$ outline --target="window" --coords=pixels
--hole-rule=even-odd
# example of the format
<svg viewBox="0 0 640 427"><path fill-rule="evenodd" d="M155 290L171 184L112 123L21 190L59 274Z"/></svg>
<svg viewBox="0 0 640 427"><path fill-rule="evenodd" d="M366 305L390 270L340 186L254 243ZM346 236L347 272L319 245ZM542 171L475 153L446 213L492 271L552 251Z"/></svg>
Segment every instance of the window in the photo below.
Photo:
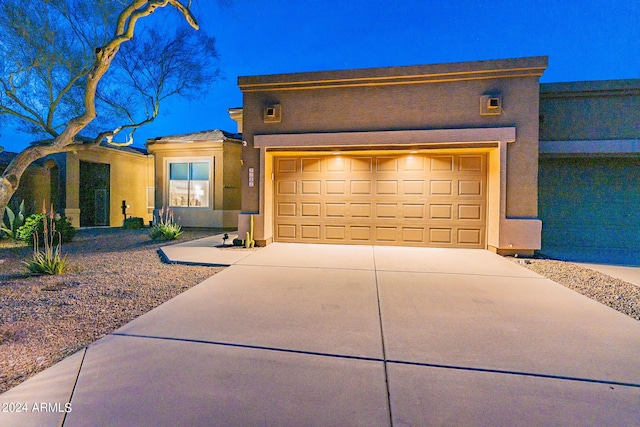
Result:
<svg viewBox="0 0 640 427"><path fill-rule="evenodd" d="M210 167L210 162L179 162L169 164L169 205L173 207L209 207Z"/></svg>

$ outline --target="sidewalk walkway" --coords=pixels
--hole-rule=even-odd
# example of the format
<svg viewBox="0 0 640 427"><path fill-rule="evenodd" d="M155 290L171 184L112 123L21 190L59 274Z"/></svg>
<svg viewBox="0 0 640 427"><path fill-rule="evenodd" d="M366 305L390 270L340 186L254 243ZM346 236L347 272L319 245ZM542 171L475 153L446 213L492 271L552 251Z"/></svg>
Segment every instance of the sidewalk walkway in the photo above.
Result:
<svg viewBox="0 0 640 427"><path fill-rule="evenodd" d="M574 263L576 264L608 275L636 285L640 287L640 267L601 264L585 263Z"/></svg>
<svg viewBox="0 0 640 427"><path fill-rule="evenodd" d="M258 426L271 425L338 426L511 425L636 425L640 415L640 323L485 250L477 250L273 243L234 260L233 265L1 396L0 405L26 403L27 412L0 412L1 426L85 426L89 425L134 426ZM217 246L214 240L164 249L173 257L184 254L188 262L199 262L193 249ZM209 251L209 262L222 263L221 252ZM50 410L33 411L35 404Z"/></svg>

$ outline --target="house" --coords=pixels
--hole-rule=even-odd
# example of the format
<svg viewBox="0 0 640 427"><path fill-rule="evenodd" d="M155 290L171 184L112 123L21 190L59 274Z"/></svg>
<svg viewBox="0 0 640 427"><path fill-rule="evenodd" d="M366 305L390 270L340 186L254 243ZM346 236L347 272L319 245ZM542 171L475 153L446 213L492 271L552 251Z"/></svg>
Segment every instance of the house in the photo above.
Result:
<svg viewBox="0 0 640 427"><path fill-rule="evenodd" d="M539 216L543 222L542 237L542 252L551 256L576 260L640 265L640 159L640 79L628 80L542 84L540 93Z"/></svg>
<svg viewBox="0 0 640 427"><path fill-rule="evenodd" d="M153 206L153 198L149 197L148 187L153 179L153 161L143 150L132 147L120 147L104 143L93 148L53 154L43 159L44 166L49 169L51 178L50 185L51 202L56 210L65 215L74 227L97 226L122 226L125 214L129 216L140 217L146 222L152 220ZM123 214L123 202L126 208Z"/></svg>
<svg viewBox="0 0 640 427"><path fill-rule="evenodd" d="M615 250L619 255L634 250L635 263L639 263L639 193L640 81L538 84L547 66L546 56L510 59L446 64L239 77L238 83L245 100L239 120L243 127L242 210L239 220L239 235L245 235L251 215L255 221L255 239L261 246L272 241L472 248L485 248L498 253L529 255L542 247L560 256L573 246L581 251L588 245L593 253Z"/></svg>
<svg viewBox="0 0 640 427"><path fill-rule="evenodd" d="M12 197L11 202L9 206L16 209L23 200L25 203L25 207L28 212L41 212L43 204L48 207L50 203L50 196L51 192L50 183L50 174L49 169L45 167L43 160L39 160L28 166L21 178L20 185ZM9 164L18 153L2 151L0 150L0 173L1 175Z"/></svg>
<svg viewBox="0 0 640 427"><path fill-rule="evenodd" d="M531 254L541 247L542 223L538 215L538 163L539 79L548 65L546 56L449 64L241 77L237 80L244 96L243 115L243 135L242 204L239 235L245 232L250 215L255 217L255 241L263 245L273 241L476 248L486 248L502 254L513 253Z"/></svg>
<svg viewBox="0 0 640 427"><path fill-rule="evenodd" d="M175 217L181 225L189 227L203 227L236 228L240 211L241 189L240 179L242 140L240 136L219 130L212 130L186 134L160 137L147 140L147 147L155 166L155 205L156 211L164 207L172 209Z"/></svg>

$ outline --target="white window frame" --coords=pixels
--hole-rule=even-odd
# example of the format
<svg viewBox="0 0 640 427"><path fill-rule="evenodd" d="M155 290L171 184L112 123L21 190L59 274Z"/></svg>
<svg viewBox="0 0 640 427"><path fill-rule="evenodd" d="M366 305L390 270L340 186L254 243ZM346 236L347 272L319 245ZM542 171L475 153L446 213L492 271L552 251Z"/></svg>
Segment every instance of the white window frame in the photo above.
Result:
<svg viewBox="0 0 640 427"><path fill-rule="evenodd" d="M164 185L165 189L165 206L166 206L176 209L212 209L214 205L215 181L215 158L208 156L206 157L179 157L165 158L165 181ZM172 205L170 197L170 170L171 164L175 164L178 163L208 163L209 169L209 179L208 206L186 206Z"/></svg>

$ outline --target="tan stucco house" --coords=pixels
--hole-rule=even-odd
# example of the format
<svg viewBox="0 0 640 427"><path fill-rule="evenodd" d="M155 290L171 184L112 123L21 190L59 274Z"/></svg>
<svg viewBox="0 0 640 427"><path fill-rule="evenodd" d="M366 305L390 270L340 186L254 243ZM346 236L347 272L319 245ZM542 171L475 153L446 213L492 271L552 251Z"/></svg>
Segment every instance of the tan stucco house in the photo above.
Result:
<svg viewBox="0 0 640 427"><path fill-rule="evenodd" d="M42 209L43 203L48 207L51 201L50 196L51 192L50 185L50 174L49 169L45 167L43 160L38 160L29 165L22 176L20 184L13 196L9 205L12 209L17 210L19 205L23 201L28 212L38 211ZM0 146L0 175L6 168L18 153L3 151Z"/></svg>
<svg viewBox="0 0 640 427"><path fill-rule="evenodd" d="M156 211L164 207L170 208L181 225L189 227L205 227L236 228L240 211L241 195L240 177L242 140L240 136L219 130L211 130L186 134L160 137L147 140L147 146L149 153L153 158L155 170L155 205Z"/></svg>
<svg viewBox="0 0 640 427"><path fill-rule="evenodd" d="M125 212L128 217L141 217L146 223L152 219L154 198L150 198L148 187L153 180L153 161L144 150L128 147L117 147L104 143L97 147L50 155L43 159L44 166L50 170L50 199L55 209L66 216L74 227L87 226L122 226L124 218L122 207L124 201L127 207Z"/></svg>
<svg viewBox="0 0 640 427"><path fill-rule="evenodd" d="M540 248L542 223L538 215L538 166L539 78L547 67L547 57L513 59L449 64L242 77L238 79L243 95L243 147L241 236L251 214L256 221L255 239L261 245L272 241L486 248L499 253L530 253Z"/></svg>
<svg viewBox="0 0 640 427"><path fill-rule="evenodd" d="M239 234L244 236L251 214L255 220L255 239L262 245L275 241L475 248L484 248L503 254L530 254L537 249L559 256L640 264L640 111L640 80L538 84L547 66L546 56L501 60L431 65L239 77L238 84L243 93L243 109L229 110L243 128L242 209Z"/></svg>

